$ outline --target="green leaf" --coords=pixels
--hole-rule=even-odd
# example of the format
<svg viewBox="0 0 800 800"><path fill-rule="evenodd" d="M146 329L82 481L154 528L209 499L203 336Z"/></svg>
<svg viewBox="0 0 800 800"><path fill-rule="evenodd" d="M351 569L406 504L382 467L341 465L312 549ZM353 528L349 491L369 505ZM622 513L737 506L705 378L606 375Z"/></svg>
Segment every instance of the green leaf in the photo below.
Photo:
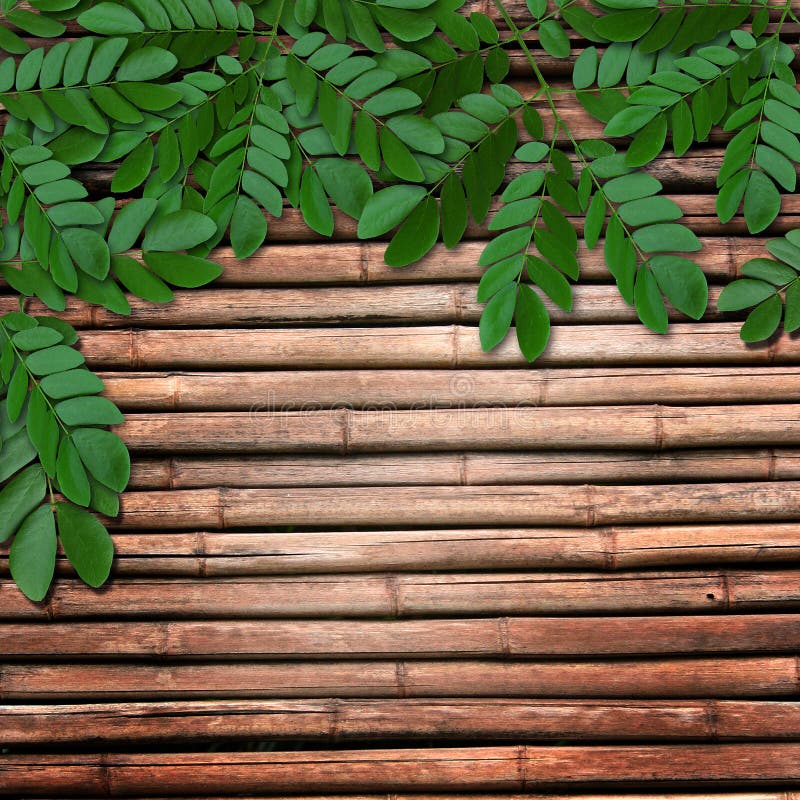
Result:
<svg viewBox="0 0 800 800"><path fill-rule="evenodd" d="M140 198L125 204L116 215L108 237L108 247L111 253L121 253L133 247L145 226L155 212L158 202L153 198Z"/></svg>
<svg viewBox="0 0 800 800"><path fill-rule="evenodd" d="M8 482L0 492L0 542L7 540L17 529L22 522L36 507L44 499L47 489L45 475L43 469L38 464L27 467Z"/></svg>
<svg viewBox="0 0 800 800"><path fill-rule="evenodd" d="M572 78L573 84L576 89L585 89L591 86L596 80L599 60L597 50L593 45L584 49L574 63Z"/></svg>
<svg viewBox="0 0 800 800"><path fill-rule="evenodd" d="M58 451L56 470L56 476L59 487L63 495L76 504L83 506L88 506L91 495L88 479L84 468L77 451L70 438L65 436L61 441Z"/></svg>
<svg viewBox="0 0 800 800"><path fill-rule="evenodd" d="M504 287L512 282L516 283L523 268L524 258L521 254L504 260L493 265L482 276L478 286L477 299L478 303L484 303Z"/></svg>
<svg viewBox="0 0 800 800"><path fill-rule="evenodd" d="M130 477L130 459L127 449L121 439L111 432L95 428L79 428L72 432L72 439L82 461L91 475L102 484L115 491L122 492L126 487Z"/></svg>
<svg viewBox="0 0 800 800"><path fill-rule="evenodd" d="M741 329L740 338L746 342L752 342L761 341L770 337L774 334L780 324L783 308L780 296L776 294L762 302L751 311Z"/></svg>
<svg viewBox="0 0 800 800"><path fill-rule="evenodd" d="M154 148L150 139L145 139L122 161L115 174L111 184L111 191L117 193L124 193L130 191L141 184L148 176L152 166L154 155Z"/></svg>
<svg viewBox="0 0 800 800"><path fill-rule="evenodd" d="M772 181L764 173L757 171L752 171L744 196L744 216L748 231L752 234L759 233L768 227L778 215L781 205L780 193Z"/></svg>
<svg viewBox="0 0 800 800"><path fill-rule="evenodd" d="M341 158L321 158L315 162L314 167L321 181L325 191L339 209L355 219L359 219L366 204L373 193L372 181L365 169L356 162Z"/></svg>
<svg viewBox="0 0 800 800"><path fill-rule="evenodd" d="M700 319L705 312L708 300L708 288L704 273L696 263L688 259L669 255L661 255L650 258L649 265L656 279L659 288L675 308L694 319Z"/></svg>
<svg viewBox="0 0 800 800"><path fill-rule="evenodd" d="M480 319L479 330L481 345L484 352L492 349L504 339L511 325L515 310L517 291L517 285L513 282L501 290L491 298L484 309Z"/></svg>
<svg viewBox="0 0 800 800"><path fill-rule="evenodd" d="M634 240L644 252L649 253L682 251L687 252L695 252L701 249L701 243L694 233L686 226L674 223L661 223L640 228L633 233Z"/></svg>
<svg viewBox="0 0 800 800"><path fill-rule="evenodd" d="M55 521L51 506L43 505L34 511L24 520L15 537L9 553L9 567L12 577L21 591L30 599L37 602L44 598L52 581L55 569L57 544Z"/></svg>
<svg viewBox="0 0 800 800"><path fill-rule="evenodd" d="M442 185L441 196L442 238L445 245L448 249L453 247L461 241L468 223L468 212L465 193L461 182L455 173L451 173Z"/></svg>
<svg viewBox="0 0 800 800"><path fill-rule="evenodd" d="M37 326L37 327L17 332L12 338L12 340L17 349L25 351L32 351L45 348L59 343L64 339L61 333L51 328Z"/></svg>
<svg viewBox="0 0 800 800"><path fill-rule="evenodd" d="M174 54L160 47L146 46L132 51L123 61L117 71L116 78L120 81L150 81L161 77L172 70L177 66L178 60Z"/></svg>
<svg viewBox="0 0 800 800"><path fill-rule="evenodd" d="M56 510L58 532L65 554L81 579L92 587L100 587L107 579L110 572L114 551L113 543L106 529L92 514L69 503L57 503Z"/></svg>
<svg viewBox="0 0 800 800"><path fill-rule="evenodd" d="M80 366L84 363L84 358L79 352L68 346L61 344L55 346L36 351L27 357L26 362L28 368L34 375L41 376L64 371Z"/></svg>
<svg viewBox="0 0 800 800"><path fill-rule="evenodd" d="M54 400L59 400L76 396L95 394L102 392L105 386L102 380L93 373L86 369L73 369L49 375L43 378L39 384L42 391Z"/></svg>
<svg viewBox="0 0 800 800"><path fill-rule="evenodd" d="M558 270L542 259L529 255L526 260L528 274L532 282L541 288L556 305L567 311L572 310L572 290L570 284Z"/></svg>
<svg viewBox="0 0 800 800"><path fill-rule="evenodd" d="M267 233L267 222L263 213L254 202L245 196L240 196L237 201L231 221L230 236L232 247L237 258L246 258L253 254L263 243Z"/></svg>
<svg viewBox="0 0 800 800"><path fill-rule="evenodd" d="M90 228L71 228L61 232L61 238L66 246L70 256L77 265L86 273L100 280L107 276L110 266L110 255L109 248L104 238Z"/></svg>
<svg viewBox="0 0 800 800"><path fill-rule="evenodd" d="M657 333L666 333L668 325L667 311L661 296L655 277L647 265L643 265L637 272L634 289L634 301L636 310L640 319L648 328Z"/></svg>
<svg viewBox="0 0 800 800"><path fill-rule="evenodd" d="M387 232L402 222L420 202L427 192L422 186L402 185L396 185L387 187L375 193L366 203L358 225L357 234L360 239L374 238Z"/></svg>
<svg viewBox="0 0 800 800"><path fill-rule="evenodd" d="M387 265L395 267L402 267L417 261L432 248L438 237L440 220L439 215L439 208L435 198L427 196L411 213L402 224L392 239L385 252L384 259Z"/></svg>
<svg viewBox="0 0 800 800"><path fill-rule="evenodd" d="M619 112L609 121L604 130L604 135L610 137L619 137L628 135L641 129L655 117L661 111L657 106L635 105L626 108Z"/></svg>
<svg viewBox="0 0 800 800"><path fill-rule="evenodd" d="M785 296L784 329L787 333L795 332L800 326L800 281L795 281L786 289Z"/></svg>
<svg viewBox="0 0 800 800"><path fill-rule="evenodd" d="M516 335L520 349L525 358L530 362L534 361L544 350L549 340L550 328L550 322L548 314L543 302L535 291L525 284L521 284L517 294L515 312Z"/></svg>
<svg viewBox="0 0 800 800"><path fill-rule="evenodd" d="M144 25L138 17L125 7L109 2L101 2L78 15L77 22L87 30L95 33L108 35L141 33L144 29Z"/></svg>
<svg viewBox="0 0 800 800"><path fill-rule="evenodd" d="M222 274L222 268L216 263L199 257L178 253L143 252L142 256L145 263L154 273L170 284L185 288L196 288L210 283Z"/></svg>
<svg viewBox="0 0 800 800"><path fill-rule="evenodd" d="M58 424L41 390L37 387L31 394L26 422L26 427L30 441L36 449L43 467L48 476L53 477L55 474L57 453L60 433Z"/></svg>
<svg viewBox="0 0 800 800"><path fill-rule="evenodd" d="M738 279L725 286L720 294L717 304L720 311L736 311L753 306L768 298L775 293L775 288L770 284L761 280L749 279Z"/></svg>
<svg viewBox="0 0 800 800"><path fill-rule="evenodd" d="M55 411L65 424L70 426L87 425L114 425L123 422L123 416L112 402L106 398L95 396L77 397L61 401L55 407Z"/></svg>
<svg viewBox="0 0 800 800"><path fill-rule="evenodd" d="M304 219L310 228L324 236L331 236L334 228L333 214L327 199L322 181L311 166L303 171L300 190L300 208Z"/></svg>
<svg viewBox="0 0 800 800"><path fill-rule="evenodd" d="M166 251L187 250L203 243L216 234L217 227L215 222L209 217L197 211L186 209L182 209L157 218L148 225L142 246L143 250L152 251Z"/></svg>
<svg viewBox="0 0 800 800"><path fill-rule="evenodd" d="M557 58L565 58L569 57L571 49L567 35L561 26L556 20L550 19L542 23L539 28L539 35L540 43L547 53Z"/></svg>

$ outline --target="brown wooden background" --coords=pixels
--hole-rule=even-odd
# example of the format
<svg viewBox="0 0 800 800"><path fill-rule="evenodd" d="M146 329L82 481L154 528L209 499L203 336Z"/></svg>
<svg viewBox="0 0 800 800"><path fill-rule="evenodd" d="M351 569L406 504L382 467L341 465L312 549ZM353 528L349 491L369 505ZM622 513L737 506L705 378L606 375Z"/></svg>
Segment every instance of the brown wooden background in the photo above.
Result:
<svg viewBox="0 0 800 800"><path fill-rule="evenodd" d="M352 222L338 217L334 244L313 241L292 209L271 226L271 244L243 263L221 248L225 276L211 289L181 293L168 308L136 302L130 320L73 301L64 316L83 330L82 349L128 417L120 432L134 453L133 480L114 530L117 557L110 585L95 593L73 579L62 561L57 586L43 605L27 603L8 579L7 558L0 552L0 793L14 797L344 795L399 798L514 795L663 797L680 790L715 798L738 792L747 800L790 800L800 785L800 424L800 339L784 336L759 347L740 343L737 323L716 313L712 300L745 259L763 254L763 238L746 238L741 217L723 228L714 215L714 182L726 136L715 130L710 142L677 161L669 151L650 166L704 242L699 259L713 286L710 312L700 325L676 318L668 336L647 333L611 286L599 252L581 252L582 278L573 315L555 310L552 344L534 368L524 364L512 342L485 356L477 344L476 263L486 228L472 226L468 241L451 253L438 246L418 267L395 271L382 265L382 243L357 243ZM565 117L581 137L598 134L600 127L565 100ZM771 234L796 227L800 200L789 196ZM570 66L543 58L549 76L567 81ZM525 91L523 59L512 52L514 78ZM87 176L100 187L109 175L99 168ZM797 26L788 25L787 41L797 44ZM488 2L467 5L496 16Z"/></svg>

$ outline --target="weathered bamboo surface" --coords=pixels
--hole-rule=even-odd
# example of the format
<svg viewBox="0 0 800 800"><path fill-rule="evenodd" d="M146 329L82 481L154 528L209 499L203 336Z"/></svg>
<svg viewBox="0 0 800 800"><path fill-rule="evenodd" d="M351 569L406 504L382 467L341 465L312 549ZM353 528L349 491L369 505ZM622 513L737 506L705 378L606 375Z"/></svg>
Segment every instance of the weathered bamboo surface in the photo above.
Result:
<svg viewBox="0 0 800 800"><path fill-rule="evenodd" d="M753 611L767 607L791 610L800 607L800 571L791 569L769 570L715 570L697 571L593 573L472 573L434 574L314 575L205 580L174 580L167 584L158 579L118 580L96 597L87 596L77 581L62 581L52 592L45 606L26 600L6 581L0 582L0 619L61 620L92 618L148 619L235 618L407 618L482 614L545 615L699 612L740 610Z"/></svg>
<svg viewBox="0 0 800 800"><path fill-rule="evenodd" d="M171 743L187 739L201 743L220 738L245 741L254 737L281 739L305 738L332 742L369 740L378 735L396 740L431 738L444 741L462 738L512 740L518 738L546 741L566 738L582 741L620 740L624 741L659 740L734 741L747 739L755 733L777 740L790 740L800 735L800 704L792 701L714 700L653 700L647 701L543 700L534 705L524 700L491 698L431 700L409 698L388 700L336 699L332 700L204 701L0 706L0 719L6 741L21 744L91 744L97 726L112 723L106 739L117 744Z"/></svg>
<svg viewBox="0 0 800 800"><path fill-rule="evenodd" d="M586 746L552 747L531 745L464 748L320 751L268 753L232 753L132 755L16 756L5 759L7 793L27 792L47 781L54 791L85 796L117 796L180 792L186 785L201 782L206 792L234 791L251 792L265 788L292 793L326 790L353 791L428 791L496 791L597 786L611 788L646 786L657 788L667 782L681 786L709 785L717 781L737 780L746 785L799 780L800 746L794 743L763 743L759 744Z"/></svg>
<svg viewBox="0 0 800 800"><path fill-rule="evenodd" d="M229 329L154 330L133 328L124 330L91 330L81 336L81 348L89 365L97 369L176 368L215 368L220 371L251 368L429 368L527 366L512 335L488 354L481 351L476 326L444 325L410 327L347 328ZM653 334L641 325L576 325L553 327L549 346L536 363L541 366L680 365L767 364L796 365L800 359L800 338L784 334L754 346L743 345L739 337L740 324L734 322L674 323L666 335Z"/></svg>
<svg viewBox="0 0 800 800"><path fill-rule="evenodd" d="M492 232L470 221L465 242L450 252L439 243L419 264L398 271L383 264L386 241L358 242L355 221L336 212L333 243L308 232L295 208L270 221L270 244L239 262L225 242L213 253L225 270L216 287L182 292L166 307L131 299L130 318L70 299L63 316L81 330L81 350L127 418L118 430L134 453L131 486L110 526L117 554L110 583L96 592L85 587L58 549L56 585L42 604L26 601L10 581L8 548L0 544L0 795L17 798L114 797L269 797L326 800L798 800L800 791L800 337L783 334L757 346L739 340L741 318L715 309L719 292L773 236L800 226L800 197L786 194L776 223L758 237L748 237L741 214L722 226L714 213L716 178L730 134L714 128L707 142L678 159L669 150L646 167L680 206L703 246L695 257L710 281L710 309L700 322L671 311L669 335L648 333L620 298L598 247L579 247L581 280L570 315L549 305L554 325L550 346L535 366L526 365L512 339L485 355L478 342L480 254ZM571 62L546 56L532 30L525 34L546 76L552 78L564 118L578 140L602 134L568 90ZM534 91L523 53L508 45L513 84L527 97ZM107 192L113 170L105 164L78 170L93 193ZM486 13L508 34L492 0L469 0L464 11ZM515 20L530 20L524 0L504 0ZM0 285L0 314L16 308L16 297ZM783 39L794 47L800 26L791 22ZM572 35L573 60L588 43ZM40 302L27 300L26 311L46 313ZM512 161L507 181L526 167Z"/></svg>

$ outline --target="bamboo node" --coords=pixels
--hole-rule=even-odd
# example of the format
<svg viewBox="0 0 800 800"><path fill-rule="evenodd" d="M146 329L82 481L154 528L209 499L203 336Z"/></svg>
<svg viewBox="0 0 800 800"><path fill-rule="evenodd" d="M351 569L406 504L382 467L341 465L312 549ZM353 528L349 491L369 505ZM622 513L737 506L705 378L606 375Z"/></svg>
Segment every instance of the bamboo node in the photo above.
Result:
<svg viewBox="0 0 800 800"><path fill-rule="evenodd" d="M405 663L404 661L397 661L395 667L396 682L398 697L403 698L407 697L407 692L406 679L407 679Z"/></svg>
<svg viewBox="0 0 800 800"><path fill-rule="evenodd" d="M180 406L181 398L181 384L179 376L173 374L170 377L170 403L173 410L177 410Z"/></svg>
<svg viewBox="0 0 800 800"><path fill-rule="evenodd" d="M583 487L586 495L586 528L595 528L597 516L595 489L594 485L587 484Z"/></svg>
<svg viewBox="0 0 800 800"><path fill-rule="evenodd" d="M339 739L341 704L337 698L331 698L327 703L327 712L329 724L328 735L333 742Z"/></svg>
<svg viewBox="0 0 800 800"><path fill-rule="evenodd" d="M468 466L468 454L465 452L461 452L457 457L459 480L459 485L464 486L469 485Z"/></svg>
<svg viewBox="0 0 800 800"><path fill-rule="evenodd" d="M545 369L540 371L539 370L537 384L537 395L536 406L541 407L547 404L549 389L550 370Z"/></svg>
<svg viewBox="0 0 800 800"><path fill-rule="evenodd" d="M217 506L218 518L217 522L219 530L225 530L226 528L225 511L226 513L227 496L228 492L227 487L219 487L217 491L218 498L217 501Z"/></svg>
<svg viewBox="0 0 800 800"><path fill-rule="evenodd" d="M499 642L502 653L506 656L511 656L511 651L509 621L507 617L502 617L498 619L498 628Z"/></svg>
<svg viewBox="0 0 800 800"><path fill-rule="evenodd" d="M723 573L721 576L721 585L722 589L724 606L726 611L730 611L733 605L734 598L731 585L731 579L729 573Z"/></svg>
<svg viewBox="0 0 800 800"><path fill-rule="evenodd" d="M618 560L617 537L616 530L612 527L606 527L599 530L603 548L604 565L606 570L613 571L618 568Z"/></svg>
<svg viewBox="0 0 800 800"><path fill-rule="evenodd" d="M465 309L462 300L460 287L456 286L453 286L450 291L453 314L455 320L459 322L463 322Z"/></svg>
<svg viewBox="0 0 800 800"><path fill-rule="evenodd" d="M351 409L344 408L340 413L341 415L342 437L342 453L346 455L350 452L351 429L352 419L352 414Z"/></svg>
<svg viewBox="0 0 800 800"><path fill-rule="evenodd" d="M395 575L387 576L385 583L389 606L388 611L390 616L396 618L401 617L401 603L398 579Z"/></svg>
<svg viewBox="0 0 800 800"><path fill-rule="evenodd" d="M457 368L460 364L459 328L457 325L451 325L450 327L451 335L451 362L450 364L451 368Z"/></svg>
<svg viewBox="0 0 800 800"><path fill-rule="evenodd" d="M719 739L718 728L718 709L716 701L712 700L708 700L705 704L705 711L707 735L711 738L715 740Z"/></svg>
<svg viewBox="0 0 800 800"><path fill-rule="evenodd" d="M777 467L777 456L775 448L770 448L768 451L768 468L767 481L773 481L776 479Z"/></svg>
<svg viewBox="0 0 800 800"><path fill-rule="evenodd" d="M655 429L654 433L655 437L654 446L656 451L662 451L664 447L664 437L663 408L658 404L653 405L654 415L654 421Z"/></svg>
<svg viewBox="0 0 800 800"><path fill-rule="evenodd" d="M517 775L520 785L520 789L524 791L527 789L527 762L528 758L527 747L526 745L517 745Z"/></svg>
<svg viewBox="0 0 800 800"><path fill-rule="evenodd" d="M105 796L109 797L113 796L113 781L110 767L108 763L108 755L105 753L100 753L98 766L100 770L102 789Z"/></svg>
<svg viewBox="0 0 800 800"><path fill-rule="evenodd" d="M369 281L369 254L368 252L369 244L365 243L361 243L358 249L359 255L359 282L363 282L365 283Z"/></svg>
<svg viewBox="0 0 800 800"><path fill-rule="evenodd" d="M166 621L165 622L157 623L158 637L158 641L156 645L156 654L159 658L164 659L169 655L170 645L170 622Z"/></svg>

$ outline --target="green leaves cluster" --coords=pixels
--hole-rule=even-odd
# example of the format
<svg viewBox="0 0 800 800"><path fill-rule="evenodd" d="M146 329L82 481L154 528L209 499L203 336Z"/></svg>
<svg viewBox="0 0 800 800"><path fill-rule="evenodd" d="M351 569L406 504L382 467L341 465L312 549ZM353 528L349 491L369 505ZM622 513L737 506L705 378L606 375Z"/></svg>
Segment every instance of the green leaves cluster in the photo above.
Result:
<svg viewBox="0 0 800 800"><path fill-rule="evenodd" d="M783 238L769 240L765 247L774 258L756 258L748 260L740 269L743 277L734 281L724 288L719 297L718 306L720 310L735 312L751 308L741 330L741 338L747 342L755 342L767 339L775 333L782 321L785 332L794 332L800 328L800 230L793 230Z"/></svg>
<svg viewBox="0 0 800 800"><path fill-rule="evenodd" d="M533 361L548 344L551 307L571 310L581 247L601 250L622 297L654 332L667 330L668 306L699 320L709 298L705 278L691 257L701 243L681 221L682 211L648 172L648 164L669 148L677 156L722 131L730 138L718 177L718 217L727 223L740 208L751 232L766 230L780 211L781 191L793 192L800 155L800 99L791 67L793 52L779 37L787 21L798 21L789 1L769 8L763 0L660 4L657 0L595 0L588 6L569 0L526 0L527 16L517 25L501 0L493 0L495 13L466 12L461 0L31 0L32 11L13 0L0 0L0 102L8 112L0 146L0 274L15 291L62 312L71 295L119 314L130 314L130 295L158 304L171 301L174 289L205 286L222 272L209 256L220 243L229 243L237 258L254 256L288 206L318 235L333 236L338 213L353 219L359 238L387 237L386 262L399 268L419 260L438 242L455 248L471 225L486 225L493 235L480 258L481 343L489 351L512 330L525 357ZM12 315L1 324L12 349L3 351L3 395L8 421L0 450L0 493L27 510L13 528L20 543L52 543L52 518L77 569L92 584L103 578L103 569L89 567L61 529L94 511L113 515L128 459L117 438L102 428L120 419L76 359L73 334L50 319ZM742 333L747 340L771 333L785 299L785 326L795 326L793 263L761 260L723 298L738 308L756 306ZM560 110L561 96L573 97L605 126L603 140L580 141ZM540 56L564 59L572 54L571 37L589 42L574 61L571 88L549 84L539 68ZM532 95L523 97L509 79L512 48L525 58ZM34 582L23 576L31 559L13 556L15 576L32 597L46 584L44 566ZM80 392L58 398L47 393L59 381L78 381ZM41 484L67 499L41 510ZM54 354L52 374L36 371ZM97 553L110 552L97 533ZM118 471L101 475L100 461Z"/></svg>
<svg viewBox="0 0 800 800"><path fill-rule="evenodd" d="M32 600L41 600L49 588L54 573L58 532L65 554L81 578L91 586L99 586L108 578L114 547L105 528L87 509L115 517L119 508L118 496L128 484L130 469L129 453L120 438L104 428L124 420L114 403L99 395L105 387L100 379L85 367L83 356L74 347L78 334L66 323L56 317L34 317L15 311L0 318L0 388L4 397L0 404L0 493L0 543L11 539L10 570L20 589ZM57 502L56 492L65 499Z"/></svg>

